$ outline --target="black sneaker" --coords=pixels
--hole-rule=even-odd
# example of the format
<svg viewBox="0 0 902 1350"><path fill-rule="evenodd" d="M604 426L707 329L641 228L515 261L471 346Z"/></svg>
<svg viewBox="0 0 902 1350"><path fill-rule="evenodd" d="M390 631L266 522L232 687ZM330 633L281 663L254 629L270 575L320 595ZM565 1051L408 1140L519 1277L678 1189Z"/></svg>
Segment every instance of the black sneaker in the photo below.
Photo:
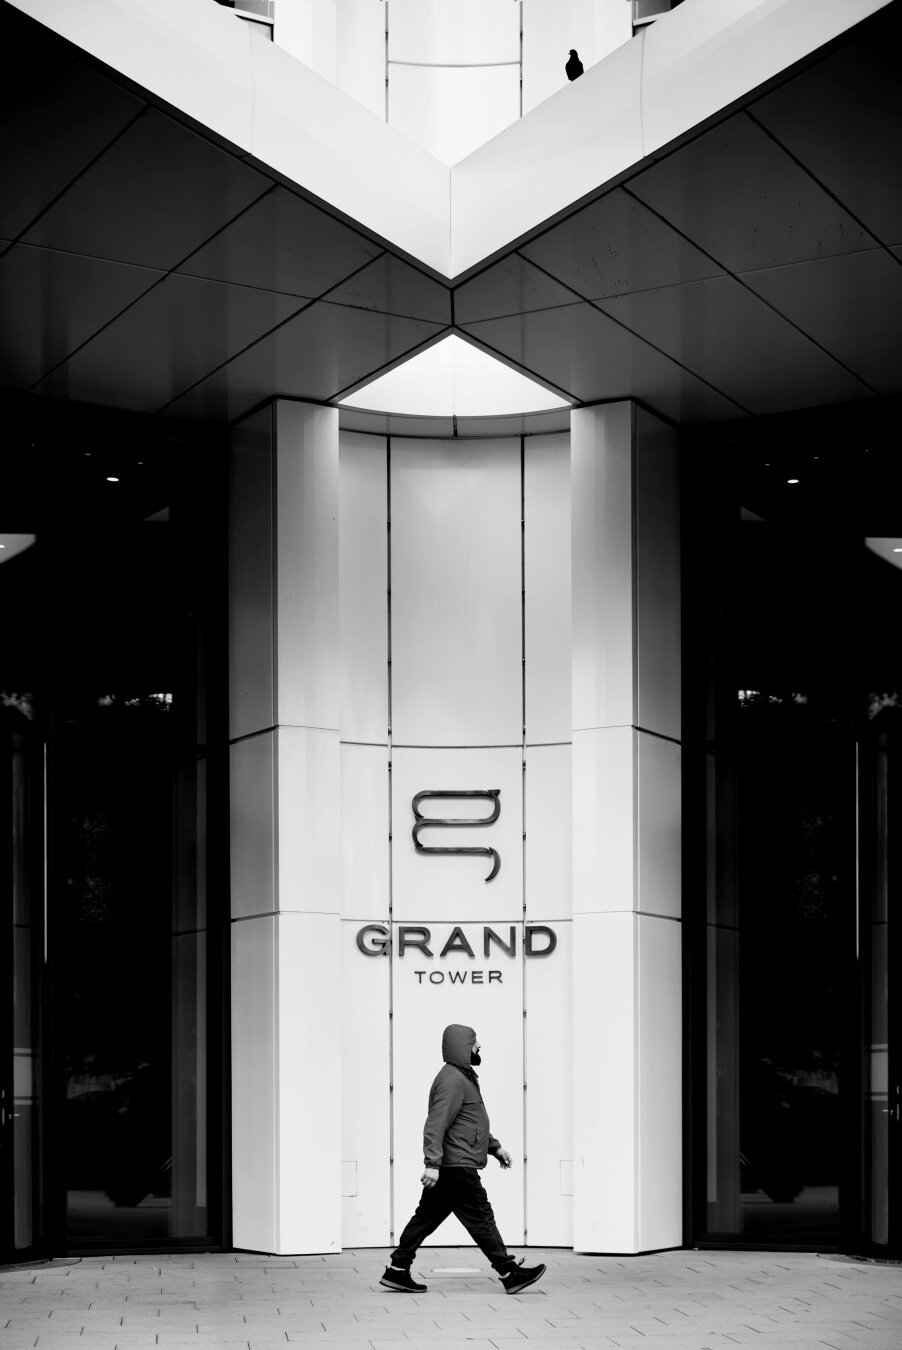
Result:
<svg viewBox="0 0 902 1350"><path fill-rule="evenodd" d="M542 1264L530 1268L523 1265L523 1260L512 1270L499 1278L507 1294L517 1294L540 1279L545 1272L546 1266Z"/></svg>
<svg viewBox="0 0 902 1350"><path fill-rule="evenodd" d="M409 1270L398 1269L388 1266L379 1282L384 1287L399 1292L419 1293L427 1291L427 1285L416 1283L411 1277Z"/></svg>

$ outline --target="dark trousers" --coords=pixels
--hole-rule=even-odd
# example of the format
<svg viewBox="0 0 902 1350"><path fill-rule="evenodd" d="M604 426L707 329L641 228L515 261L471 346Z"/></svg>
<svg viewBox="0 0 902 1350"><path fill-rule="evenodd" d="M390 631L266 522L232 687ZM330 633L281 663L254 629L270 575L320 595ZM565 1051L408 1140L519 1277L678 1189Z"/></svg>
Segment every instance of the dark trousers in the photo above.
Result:
<svg viewBox="0 0 902 1350"><path fill-rule="evenodd" d="M438 1183L432 1188L424 1189L416 1211L402 1233L398 1246L391 1256L391 1264L409 1270L418 1248L450 1214L454 1214L481 1249L495 1270L503 1274L517 1265L508 1253L497 1227L488 1197L475 1168L440 1167Z"/></svg>

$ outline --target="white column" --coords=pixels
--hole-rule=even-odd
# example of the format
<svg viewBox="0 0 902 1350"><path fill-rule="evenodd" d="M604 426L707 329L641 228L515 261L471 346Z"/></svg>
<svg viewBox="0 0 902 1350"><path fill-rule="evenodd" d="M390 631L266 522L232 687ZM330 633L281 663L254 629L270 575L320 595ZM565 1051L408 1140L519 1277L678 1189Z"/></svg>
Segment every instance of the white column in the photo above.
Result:
<svg viewBox="0 0 902 1350"><path fill-rule="evenodd" d="M574 411L571 420L572 483L574 1194L574 1248L585 1251L631 1253L682 1244L680 781L680 594L676 434L664 424L628 402Z"/></svg>
<svg viewBox="0 0 902 1350"><path fill-rule="evenodd" d="M300 403L277 402L236 427L231 450L230 570L230 687L233 1237L235 1247L282 1254L340 1251L341 1201L339 854L339 679L338 412Z"/></svg>

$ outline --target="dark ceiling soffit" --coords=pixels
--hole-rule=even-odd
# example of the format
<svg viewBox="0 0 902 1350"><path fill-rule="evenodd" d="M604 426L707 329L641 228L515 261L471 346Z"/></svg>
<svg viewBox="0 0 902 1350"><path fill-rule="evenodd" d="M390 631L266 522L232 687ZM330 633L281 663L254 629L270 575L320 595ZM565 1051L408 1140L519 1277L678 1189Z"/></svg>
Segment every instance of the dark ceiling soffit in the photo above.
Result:
<svg viewBox="0 0 902 1350"><path fill-rule="evenodd" d="M657 151L632 165L515 239L511 240L470 268L450 279L302 186L238 147L211 129L42 25L39 21L2 4L3 17L31 26L33 32L40 32L45 40L57 43L72 57L209 141L371 241L405 261L425 275L451 289L471 279L524 244L537 238L569 216L573 215L705 133L833 54L858 36L864 27L879 20L886 10L879 11L682 134ZM888 9L902 7L902 0L893 0Z"/></svg>
<svg viewBox="0 0 902 1350"><path fill-rule="evenodd" d="M453 277L450 284L454 288L476 277L495 263L519 249L525 243L532 242L563 221L603 198L616 188L624 185L654 164L664 160L714 127L725 122L738 112L746 110L760 100L826 59L859 37L868 24L876 24L889 9L902 8L902 0L892 0L891 4L857 24L808 55L681 134L656 151L630 166L516 238L511 240L464 271Z"/></svg>
<svg viewBox="0 0 902 1350"><path fill-rule="evenodd" d="M0 0L0 23L19 22L30 27L33 35L40 35L40 40L58 45L71 58L224 151L268 178L275 185L280 185L342 224L406 262L423 274L450 290L449 278L344 212L256 157L244 151L212 129L56 33L32 17L11 8Z"/></svg>
<svg viewBox="0 0 902 1350"><path fill-rule="evenodd" d="M426 351L455 330L450 326L446 326L422 342L402 353L392 361L368 373L353 383L338 391L329 402L333 405L368 385Z"/></svg>

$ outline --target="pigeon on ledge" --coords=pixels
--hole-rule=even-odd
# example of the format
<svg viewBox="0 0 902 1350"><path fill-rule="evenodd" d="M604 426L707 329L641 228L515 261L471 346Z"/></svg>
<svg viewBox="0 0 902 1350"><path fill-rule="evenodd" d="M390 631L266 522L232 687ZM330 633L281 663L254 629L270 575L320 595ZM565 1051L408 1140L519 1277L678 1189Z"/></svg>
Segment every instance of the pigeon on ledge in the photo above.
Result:
<svg viewBox="0 0 902 1350"><path fill-rule="evenodd" d="M566 64L565 69L568 79L572 82L584 73L584 67L575 49L570 49L569 58Z"/></svg>

